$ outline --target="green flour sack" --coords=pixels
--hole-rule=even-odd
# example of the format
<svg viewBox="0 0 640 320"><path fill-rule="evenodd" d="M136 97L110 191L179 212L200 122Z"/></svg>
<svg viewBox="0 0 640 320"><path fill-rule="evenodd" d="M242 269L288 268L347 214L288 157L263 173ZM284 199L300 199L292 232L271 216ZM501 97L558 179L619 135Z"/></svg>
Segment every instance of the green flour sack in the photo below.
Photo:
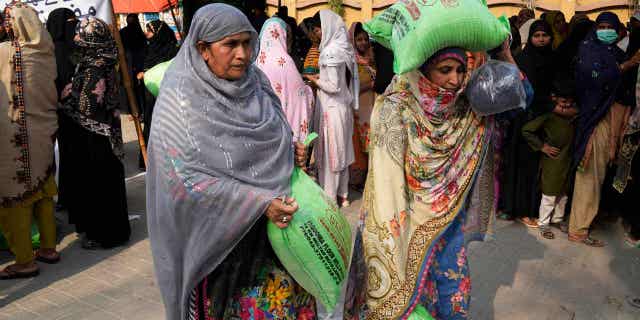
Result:
<svg viewBox="0 0 640 320"><path fill-rule="evenodd" d="M276 254L285 268L302 287L315 297L329 310L334 309L340 296L341 290L348 273L348 266L351 255L351 229L350 225L333 200L329 199L322 189L301 169L295 167L291 180L291 195L295 200L299 207L288 227L281 229L269 221L267 228L269 240Z"/></svg>
<svg viewBox="0 0 640 320"><path fill-rule="evenodd" d="M429 313L422 305L417 305L414 310L408 318L408 320L434 320L434 319Z"/></svg>
<svg viewBox="0 0 640 320"><path fill-rule="evenodd" d="M506 17L497 18L490 13L485 1L479 0L400 0L364 25L364 29L377 41L394 52L394 73L400 74L413 70L419 67L430 57L439 50L449 47L459 47L472 51L485 51L499 46L510 35L510 26Z"/></svg>
<svg viewBox="0 0 640 320"><path fill-rule="evenodd" d="M163 62L146 71L144 74L144 82L146 87L149 91L151 93L156 97L158 96L161 82L163 78L166 71L173 61L174 60L168 60L170 61Z"/></svg>

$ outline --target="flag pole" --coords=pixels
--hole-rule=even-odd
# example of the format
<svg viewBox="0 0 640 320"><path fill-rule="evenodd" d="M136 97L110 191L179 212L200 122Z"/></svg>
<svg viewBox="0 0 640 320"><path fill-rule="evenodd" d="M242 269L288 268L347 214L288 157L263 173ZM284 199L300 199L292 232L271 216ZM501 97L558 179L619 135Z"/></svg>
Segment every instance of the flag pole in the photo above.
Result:
<svg viewBox="0 0 640 320"><path fill-rule="evenodd" d="M184 35L182 32L180 25L179 25L174 12L174 8L171 2L171 0L167 0L172 17L178 33L180 36L182 41L183 39L184 41ZM179 5L177 1L176 5L179 9Z"/></svg>
<svg viewBox="0 0 640 320"><path fill-rule="evenodd" d="M111 3L111 10L113 22L113 33L118 50L119 65L130 108L131 115L134 123L138 139L138 141L145 165L148 166L148 162L146 145L140 120L139 108L137 102L133 89L131 77L128 68L125 55L124 47L119 33L116 15L114 10L113 3Z"/></svg>

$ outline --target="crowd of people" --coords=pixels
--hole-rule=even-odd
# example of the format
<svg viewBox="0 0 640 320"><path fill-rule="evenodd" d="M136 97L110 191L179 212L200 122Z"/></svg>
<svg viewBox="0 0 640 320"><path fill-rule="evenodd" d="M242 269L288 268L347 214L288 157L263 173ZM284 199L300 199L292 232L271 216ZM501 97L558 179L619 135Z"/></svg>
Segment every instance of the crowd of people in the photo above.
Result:
<svg viewBox="0 0 640 320"><path fill-rule="evenodd" d="M166 22L152 20L143 29L136 15L127 16L127 26L120 31L136 98L141 107L149 159L147 164L140 156L140 168L146 171L148 229L158 282L169 319L243 319L284 318L383 319L408 317L416 308L424 308L437 319L461 319L468 316L470 283L465 244L490 234L493 218L516 220L539 231L543 239L556 239L556 229L567 234L567 240L594 247L606 245L589 234L599 211L623 217L626 244L640 248L640 216L634 210L633 198L640 193L640 156L635 156L640 144L640 110L636 108L640 39L640 11L625 26L613 12L601 13L594 22L585 15L575 15L568 24L562 12L545 12L538 20L528 8L511 18L511 38L488 52L471 52L465 48L446 47L427 58L419 68L400 75L393 75L393 52L372 40L360 21L347 28L341 16L325 9L298 24L283 7L270 19L261 7L252 12L251 22L242 12L228 5L212 4L198 9L181 46ZM125 187L120 113L123 108L117 71L118 51L109 24L92 16L79 21L70 9L53 10L44 27L33 8L18 2L5 8L0 29L0 101L8 117L0 117L0 193L0 227L17 261L0 272L0 279L30 278L40 273L36 262L57 263L54 195L58 194L57 206L65 208L86 249L112 248L127 243L130 234ZM328 311L294 281L273 252L265 233L268 220L286 229L299 207L289 196L289 180L294 166L303 167L341 208L350 206L350 189L364 194L349 275L338 308ZM480 117L465 96L470 75L490 58L517 66L528 107ZM172 58L157 99L144 86L145 71ZM30 240L33 216L40 232L42 244L34 253ZM56 140L60 151L59 180L56 187L53 151ZM320 136L309 149L302 144L313 131Z"/></svg>

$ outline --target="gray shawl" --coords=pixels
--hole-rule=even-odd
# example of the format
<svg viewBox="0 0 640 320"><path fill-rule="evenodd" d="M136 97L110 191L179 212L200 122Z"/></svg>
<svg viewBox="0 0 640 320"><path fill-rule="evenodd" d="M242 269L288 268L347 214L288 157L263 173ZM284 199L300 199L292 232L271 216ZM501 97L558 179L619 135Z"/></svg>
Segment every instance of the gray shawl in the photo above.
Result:
<svg viewBox="0 0 640 320"><path fill-rule="evenodd" d="M186 315L189 295L196 285L219 265L264 212L272 199L288 193L289 181L293 168L292 134L277 98L264 74L251 63L243 80L229 81L216 77L209 69L196 47L197 41L216 42L228 36L242 32L249 32L253 35L254 61L257 50L257 34L246 17L235 8L221 4L211 4L199 9L193 20L189 34L174 61L166 72L155 107L149 147L149 165L147 173L147 204L148 228L158 285L162 294L168 320L183 319Z"/></svg>

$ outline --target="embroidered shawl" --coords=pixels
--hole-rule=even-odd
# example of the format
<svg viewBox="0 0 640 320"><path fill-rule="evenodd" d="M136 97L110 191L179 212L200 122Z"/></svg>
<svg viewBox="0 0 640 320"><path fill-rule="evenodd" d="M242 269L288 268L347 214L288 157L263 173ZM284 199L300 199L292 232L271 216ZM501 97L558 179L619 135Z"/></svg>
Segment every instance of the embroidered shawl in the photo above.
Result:
<svg viewBox="0 0 640 320"><path fill-rule="evenodd" d="M57 72L53 41L39 19L36 11L31 7L21 3L15 3L5 8L5 27L8 31L9 41L0 43L0 179L0 206L7 207L16 205L26 198L38 191L42 187L53 170L53 143L57 125L56 107L57 97L55 82Z"/></svg>

